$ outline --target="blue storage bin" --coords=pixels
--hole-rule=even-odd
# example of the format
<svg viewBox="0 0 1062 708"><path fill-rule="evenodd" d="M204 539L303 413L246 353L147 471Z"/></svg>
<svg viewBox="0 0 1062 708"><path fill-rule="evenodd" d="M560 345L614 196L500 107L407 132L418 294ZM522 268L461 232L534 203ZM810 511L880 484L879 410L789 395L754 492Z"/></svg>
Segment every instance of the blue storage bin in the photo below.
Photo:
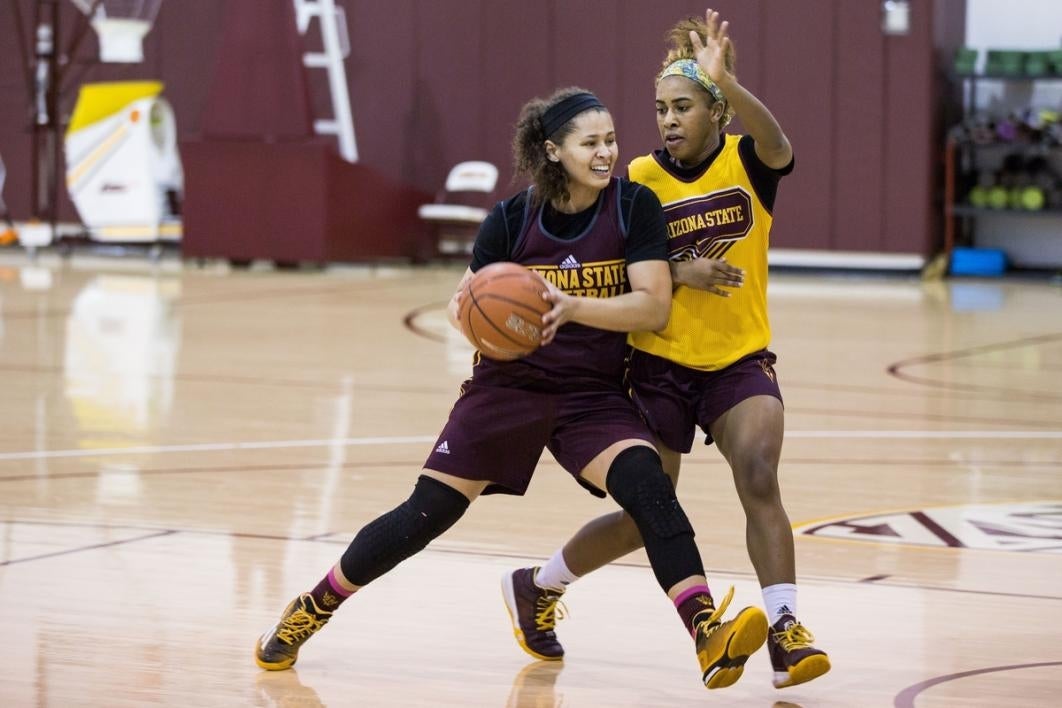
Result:
<svg viewBox="0 0 1062 708"><path fill-rule="evenodd" d="M955 275L994 276L1000 276L1007 270L1007 260L1005 252L999 249L977 248L954 248L951 255L950 274Z"/></svg>

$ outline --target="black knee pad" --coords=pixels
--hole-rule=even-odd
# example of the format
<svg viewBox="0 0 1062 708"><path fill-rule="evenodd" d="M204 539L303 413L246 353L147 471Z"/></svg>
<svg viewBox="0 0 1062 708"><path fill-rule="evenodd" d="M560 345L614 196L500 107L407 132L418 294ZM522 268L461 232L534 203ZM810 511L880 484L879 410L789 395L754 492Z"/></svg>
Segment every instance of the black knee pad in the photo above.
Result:
<svg viewBox="0 0 1062 708"><path fill-rule="evenodd" d="M355 585L365 585L394 568L397 564L422 550L428 543L451 527L466 511L470 503L467 497L451 487L430 477L421 474L410 497L397 507L374 520L361 529L342 556L340 563L344 576Z"/></svg>
<svg viewBox="0 0 1062 708"><path fill-rule="evenodd" d="M606 485L610 494L633 519L640 533L655 576L666 593L678 582L695 575L703 575L704 571L700 556L695 544L693 528L678 501L672 483L663 471L659 457L655 451L645 446L635 446L622 451L613 461L606 478Z"/></svg>
<svg viewBox="0 0 1062 708"><path fill-rule="evenodd" d="M606 487L618 504L634 518L640 529L643 523L648 525L654 534L662 538L669 538L684 534L693 535L694 531L687 517L679 504L672 483L663 471L659 455L647 446L635 446L624 450L614 459L606 478Z"/></svg>

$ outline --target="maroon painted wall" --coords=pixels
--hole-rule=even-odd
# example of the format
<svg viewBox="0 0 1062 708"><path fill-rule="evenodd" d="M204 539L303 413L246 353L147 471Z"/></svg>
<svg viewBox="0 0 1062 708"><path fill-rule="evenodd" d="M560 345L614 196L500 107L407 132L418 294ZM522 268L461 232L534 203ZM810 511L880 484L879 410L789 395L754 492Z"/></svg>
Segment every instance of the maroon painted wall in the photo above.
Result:
<svg viewBox="0 0 1062 708"><path fill-rule="evenodd" d="M615 0L541 0L338 0L346 8L353 50L346 66L361 161L396 180L433 193L453 162L480 157L498 163L508 192L511 129L520 106L528 98L572 83L594 89L613 110L624 161L656 147L652 78L662 56L662 34L677 17L703 13L703 4L686 0L660 0L650 3ZM939 56L948 57L962 39L966 0L911 2L912 33L888 38L881 33L880 2L844 0L718 0L714 5L730 19L738 51L739 78L771 107L794 143L798 169L784 182L776 209L774 245L841 250L930 253L938 238L936 198L939 157ZM146 63L133 67L96 66L83 71L84 80L158 78L164 81L183 137L198 137L219 49L225 0L166 0L146 44ZM24 85L20 73L10 3L1 3L0 20L0 147L9 171L6 200L17 218L29 211L29 138ZM308 72L313 105L323 109L324 72ZM81 55L95 52L94 38L88 38ZM264 8L288 0L261 0Z"/></svg>

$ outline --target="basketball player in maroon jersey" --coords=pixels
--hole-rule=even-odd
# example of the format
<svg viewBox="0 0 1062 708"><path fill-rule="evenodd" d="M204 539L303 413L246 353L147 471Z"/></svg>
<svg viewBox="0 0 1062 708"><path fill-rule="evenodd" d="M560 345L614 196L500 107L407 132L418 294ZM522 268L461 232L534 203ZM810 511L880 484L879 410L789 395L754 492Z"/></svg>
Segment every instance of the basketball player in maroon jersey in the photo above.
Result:
<svg viewBox="0 0 1062 708"><path fill-rule="evenodd" d="M659 200L649 190L612 176L619 155L611 115L594 95L582 89L566 89L545 100L531 100L522 110L513 144L517 172L530 176L533 186L496 206L477 235L472 262L447 310L455 326L462 286L480 266L499 261L515 261L536 270L551 283L543 294L553 307L543 318L542 347L521 360L501 362L479 357L408 499L362 528L331 570L313 588L292 600L276 625L259 638L254 651L259 667L278 671L294 665L302 644L325 624L343 601L448 530L479 495L493 493L523 495L543 450L548 448L564 469L593 494L604 497L607 491L638 525L656 579L668 595L693 639L707 688L730 686L740 675L745 659L766 641L767 619L758 608L746 608L729 621L722 620L730 595L717 608L708 590L692 529L652 444L653 438L622 387L627 331L660 329L668 322L672 288L663 215ZM538 634L527 649L544 657L560 649L553 638ZM579 278L559 273L579 269ZM518 637L521 618L513 617Z"/></svg>

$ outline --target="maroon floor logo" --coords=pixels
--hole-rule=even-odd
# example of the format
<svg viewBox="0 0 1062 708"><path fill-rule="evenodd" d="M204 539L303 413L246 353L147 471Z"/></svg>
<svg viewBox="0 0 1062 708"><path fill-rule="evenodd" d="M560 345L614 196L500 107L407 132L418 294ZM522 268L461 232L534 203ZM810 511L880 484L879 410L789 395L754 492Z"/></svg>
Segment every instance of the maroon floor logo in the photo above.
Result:
<svg viewBox="0 0 1062 708"><path fill-rule="evenodd" d="M796 527L795 532L805 535L836 539L908 545L1056 553L1062 553L1062 501L971 505L893 512L814 523Z"/></svg>

